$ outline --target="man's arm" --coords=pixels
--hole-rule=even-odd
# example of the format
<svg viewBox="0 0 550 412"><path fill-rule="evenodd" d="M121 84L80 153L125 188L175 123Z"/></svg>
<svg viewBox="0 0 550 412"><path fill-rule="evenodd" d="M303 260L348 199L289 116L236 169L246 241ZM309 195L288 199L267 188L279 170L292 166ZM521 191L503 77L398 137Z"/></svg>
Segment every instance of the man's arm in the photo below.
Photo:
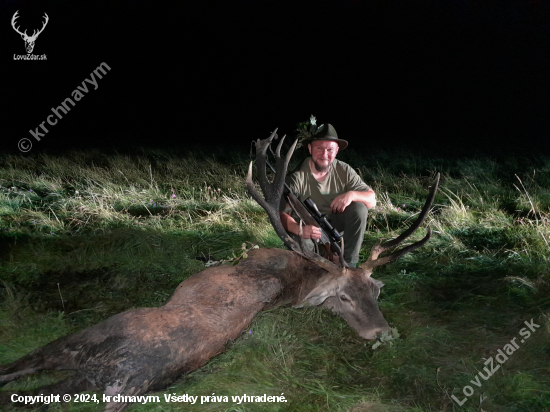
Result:
<svg viewBox="0 0 550 412"><path fill-rule="evenodd" d="M299 225L293 217L283 212L279 212L281 221L283 227L287 232L299 235L300 228ZM319 228L311 225L302 225L302 238L307 239L321 239L321 232Z"/></svg>
<svg viewBox="0 0 550 412"><path fill-rule="evenodd" d="M352 202L360 202L364 204L367 208L371 209L376 207L376 196L374 191L371 189L367 191L350 191L337 196L331 203L331 207L332 213L342 213L345 209Z"/></svg>

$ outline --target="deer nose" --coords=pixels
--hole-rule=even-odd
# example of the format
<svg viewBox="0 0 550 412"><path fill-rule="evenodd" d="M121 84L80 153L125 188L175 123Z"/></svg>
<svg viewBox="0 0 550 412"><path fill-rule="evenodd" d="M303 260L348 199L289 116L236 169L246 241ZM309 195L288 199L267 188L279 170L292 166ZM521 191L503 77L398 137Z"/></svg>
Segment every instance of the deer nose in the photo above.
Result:
<svg viewBox="0 0 550 412"><path fill-rule="evenodd" d="M362 336L364 338L368 340L372 340L376 339L376 335L382 334L382 333L386 332L390 333L391 336L392 332L391 328L387 325L386 326L376 327L365 332Z"/></svg>

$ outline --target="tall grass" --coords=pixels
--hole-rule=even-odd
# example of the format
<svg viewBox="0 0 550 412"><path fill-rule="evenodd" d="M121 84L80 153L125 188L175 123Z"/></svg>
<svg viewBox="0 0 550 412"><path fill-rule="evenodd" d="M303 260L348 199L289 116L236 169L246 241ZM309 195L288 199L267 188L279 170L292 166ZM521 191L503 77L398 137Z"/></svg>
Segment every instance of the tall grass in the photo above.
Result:
<svg viewBox="0 0 550 412"><path fill-rule="evenodd" d="M550 275L550 158L466 159L439 159L396 153L362 154L348 150L342 159L354 166L378 194L378 206L371 211L361 255L364 260L377 239L396 236L414 220L425 200L427 188L436 172L442 172L442 185L427 223L435 233L427 245L395 263L377 269L374 276L385 282L379 301L385 317L402 335L395 343L372 350L372 343L363 340L341 319L323 310L281 308L260 313L247 331L209 364L174 383L165 393L200 395L285 394L288 403L206 404L165 403L131 406L134 411L434 411L550 411L549 279ZM206 261L230 259L246 241L265 247L282 247L263 210L245 194L247 159L227 156L221 161L200 153L180 156L159 150L132 156L89 151L37 156L2 156L0 165L0 364L10 362L54 339L96 323L116 313L135 307L162 305L182 279L205 268ZM519 334L524 322L532 319L541 326L517 352L460 407L450 397L463 398L462 390L497 350ZM5 386L3 390L24 390L55 381L65 375L58 372L40 374ZM103 404L53 404L49 410L101 410ZM426 232L422 228L413 236L419 240Z"/></svg>

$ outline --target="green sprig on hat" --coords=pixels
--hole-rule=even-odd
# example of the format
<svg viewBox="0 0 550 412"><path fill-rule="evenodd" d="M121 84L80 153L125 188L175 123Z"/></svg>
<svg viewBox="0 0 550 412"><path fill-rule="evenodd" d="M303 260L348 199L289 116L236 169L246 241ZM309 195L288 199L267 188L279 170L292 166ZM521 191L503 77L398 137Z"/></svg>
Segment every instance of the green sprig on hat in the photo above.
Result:
<svg viewBox="0 0 550 412"><path fill-rule="evenodd" d="M348 145L348 141L341 139L339 139L335 129L331 124L323 124L319 126L316 125L316 118L311 114L310 121L298 124L297 132L298 132L297 138L298 138L297 148L315 141L324 140L337 142L340 150L344 150Z"/></svg>
<svg viewBox="0 0 550 412"><path fill-rule="evenodd" d="M305 141L312 140L315 135L321 130L323 129L324 125L317 126L317 121L315 116L311 115L309 121L304 122L297 125L296 131L298 132L297 136L298 140L296 147L297 148L301 147Z"/></svg>

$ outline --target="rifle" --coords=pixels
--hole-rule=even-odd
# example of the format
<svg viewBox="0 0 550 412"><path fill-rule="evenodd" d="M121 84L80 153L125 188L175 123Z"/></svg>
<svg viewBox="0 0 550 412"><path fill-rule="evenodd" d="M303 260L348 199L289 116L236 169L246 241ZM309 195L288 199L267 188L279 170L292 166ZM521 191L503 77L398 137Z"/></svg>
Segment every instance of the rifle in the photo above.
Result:
<svg viewBox="0 0 550 412"><path fill-rule="evenodd" d="M340 243L342 236L330 223L325 215L320 213L317 206L311 198L307 198L304 202L300 201L298 197L293 193L288 185L284 181L284 186L286 190L285 195L290 206L299 218L307 225L312 225L318 227L321 232L321 242L326 245L328 242L332 246L337 253L341 255ZM266 159L266 163L274 174L275 170Z"/></svg>

